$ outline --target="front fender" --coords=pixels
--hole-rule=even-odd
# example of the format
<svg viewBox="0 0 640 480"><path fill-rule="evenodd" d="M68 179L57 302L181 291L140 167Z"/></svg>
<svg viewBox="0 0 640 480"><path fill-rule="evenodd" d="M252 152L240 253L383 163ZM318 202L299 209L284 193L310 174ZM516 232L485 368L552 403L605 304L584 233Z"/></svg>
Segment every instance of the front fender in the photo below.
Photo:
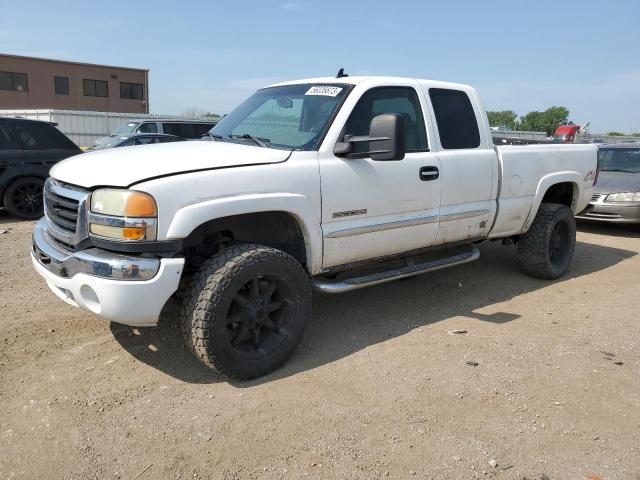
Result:
<svg viewBox="0 0 640 480"><path fill-rule="evenodd" d="M319 218L310 200L303 195L288 193L264 193L260 194L246 194L209 200L183 207L176 212L170 224L166 235L167 239L181 239L187 237L199 226L209 221L224 217L260 212L279 211L289 213L296 219L304 237L307 256L307 263L312 274L320 271L322 259L322 233Z"/></svg>

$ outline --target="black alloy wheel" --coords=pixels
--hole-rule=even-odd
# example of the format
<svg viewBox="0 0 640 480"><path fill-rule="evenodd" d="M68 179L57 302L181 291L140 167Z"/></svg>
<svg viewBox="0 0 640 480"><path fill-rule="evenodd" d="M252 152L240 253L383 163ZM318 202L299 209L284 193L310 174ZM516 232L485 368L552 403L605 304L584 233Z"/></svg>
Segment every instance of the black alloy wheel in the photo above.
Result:
<svg viewBox="0 0 640 480"><path fill-rule="evenodd" d="M3 201L4 205L12 216L27 220L39 219L43 214L43 193L44 181L36 177L25 177L15 181L6 189Z"/></svg>
<svg viewBox="0 0 640 480"><path fill-rule="evenodd" d="M294 315L295 311L288 307L295 302L294 291L281 279L271 275L260 275L252 278L241 287L233 297L226 315L227 337L231 347L249 357L262 356L278 349L288 335L295 320Z"/></svg>

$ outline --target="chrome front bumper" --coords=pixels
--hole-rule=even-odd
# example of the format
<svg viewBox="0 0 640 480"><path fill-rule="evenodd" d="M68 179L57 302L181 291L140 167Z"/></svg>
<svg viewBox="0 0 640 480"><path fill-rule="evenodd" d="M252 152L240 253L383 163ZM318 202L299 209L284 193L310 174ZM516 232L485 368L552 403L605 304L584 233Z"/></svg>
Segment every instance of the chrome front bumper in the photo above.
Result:
<svg viewBox="0 0 640 480"><path fill-rule="evenodd" d="M94 248L76 252L69 251L58 245L49 235L47 229L47 222L43 218L36 226L33 235L32 264L37 273L42 276L53 293L62 300L71 305L93 313L111 321L134 326L151 326L156 325L163 307L168 300L178 288L184 265L184 258L145 258L118 254Z"/></svg>
<svg viewBox="0 0 640 480"><path fill-rule="evenodd" d="M77 274L82 273L102 278L129 281L149 280L156 275L160 267L160 258L147 258L127 256L110 252L95 248L91 248L77 252L72 252L65 250L54 241L47 232L47 223L46 218L42 218L36 225L33 234L33 255L43 267L55 275L64 278L71 278Z"/></svg>

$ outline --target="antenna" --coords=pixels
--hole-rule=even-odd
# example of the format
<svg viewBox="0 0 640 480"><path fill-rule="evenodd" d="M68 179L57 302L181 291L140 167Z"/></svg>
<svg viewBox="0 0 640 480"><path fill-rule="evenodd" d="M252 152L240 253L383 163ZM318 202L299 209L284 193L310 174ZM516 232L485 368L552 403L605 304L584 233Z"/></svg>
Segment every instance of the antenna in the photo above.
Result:
<svg viewBox="0 0 640 480"><path fill-rule="evenodd" d="M349 75L345 73L344 72L344 68L340 68L337 74L336 74L335 78L339 78L348 77Z"/></svg>

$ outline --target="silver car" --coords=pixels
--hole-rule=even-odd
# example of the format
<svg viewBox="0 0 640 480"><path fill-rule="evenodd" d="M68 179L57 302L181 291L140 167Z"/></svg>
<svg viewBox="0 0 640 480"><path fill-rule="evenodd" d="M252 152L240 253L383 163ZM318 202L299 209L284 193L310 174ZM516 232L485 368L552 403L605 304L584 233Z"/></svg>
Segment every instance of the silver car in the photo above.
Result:
<svg viewBox="0 0 640 480"><path fill-rule="evenodd" d="M581 219L621 223L640 223L640 143L622 143L618 144L604 145L599 147L598 162L599 171L595 187L595 192L587 208L576 216Z"/></svg>

